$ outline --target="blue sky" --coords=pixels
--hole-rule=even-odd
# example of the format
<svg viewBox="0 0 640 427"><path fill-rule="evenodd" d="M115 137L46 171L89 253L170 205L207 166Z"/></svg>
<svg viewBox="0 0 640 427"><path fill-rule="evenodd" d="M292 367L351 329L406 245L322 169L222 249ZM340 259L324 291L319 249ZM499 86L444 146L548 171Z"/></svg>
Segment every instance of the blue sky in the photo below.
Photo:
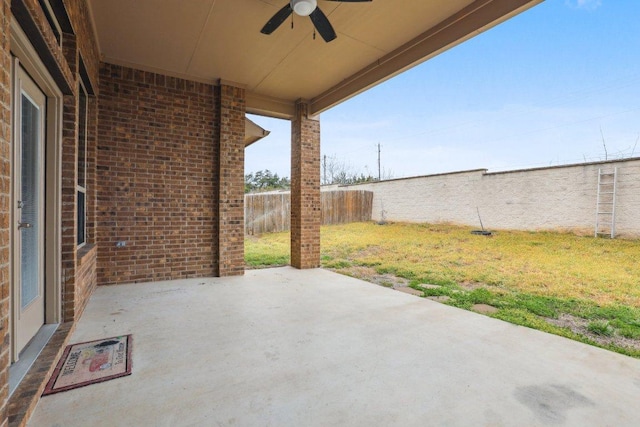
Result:
<svg viewBox="0 0 640 427"><path fill-rule="evenodd" d="M347 164L355 172L377 174L377 143L382 145L382 168L395 177L401 177L482 168L494 171L604 160L603 135L609 159L640 155L640 0L548 0L526 12L326 112L321 115L322 155L332 156ZM290 176L290 125L288 121L249 116L272 133L246 150L245 173L268 169L282 176Z"/></svg>

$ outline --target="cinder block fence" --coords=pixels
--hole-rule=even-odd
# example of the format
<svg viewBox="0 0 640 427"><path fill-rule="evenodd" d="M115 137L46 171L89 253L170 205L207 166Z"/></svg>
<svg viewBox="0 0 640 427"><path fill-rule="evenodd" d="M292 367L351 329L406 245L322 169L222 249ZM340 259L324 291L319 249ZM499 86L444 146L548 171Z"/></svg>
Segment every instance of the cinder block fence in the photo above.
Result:
<svg viewBox="0 0 640 427"><path fill-rule="evenodd" d="M599 170L617 170L615 226L617 237L640 237L640 157L615 161L599 162L490 173L483 169L391 180L348 186L330 186L322 190L343 189L358 189L373 192L373 205L372 220L381 220L384 214L385 220L407 222L449 222L479 227L478 210L486 228L499 229L572 231L582 234L594 234Z"/></svg>

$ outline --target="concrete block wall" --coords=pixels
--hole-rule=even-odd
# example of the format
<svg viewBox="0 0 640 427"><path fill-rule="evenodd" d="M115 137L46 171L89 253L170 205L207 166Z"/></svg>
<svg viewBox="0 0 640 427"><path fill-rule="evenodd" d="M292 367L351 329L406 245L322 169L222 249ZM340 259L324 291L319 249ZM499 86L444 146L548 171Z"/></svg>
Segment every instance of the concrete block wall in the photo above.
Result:
<svg viewBox="0 0 640 427"><path fill-rule="evenodd" d="M621 236L640 237L640 160L622 162L612 165L618 167L617 187L616 198L617 202L616 211L616 233Z"/></svg>
<svg viewBox="0 0 640 427"><path fill-rule="evenodd" d="M483 196L476 200L486 227L504 229L524 229L528 230L549 229L570 230L587 233L594 228L598 173L598 167L568 167L553 169L542 169L510 173L488 174L483 177L478 193Z"/></svg>
<svg viewBox="0 0 640 427"><path fill-rule="evenodd" d="M476 170L393 180L342 187L368 190L374 192L373 220L381 220L383 210L386 220L402 222L449 222L480 227L476 208L478 208L485 228L496 229L540 230L570 231L585 234L594 233L595 226L598 172L600 168L608 170L618 167L616 230L619 237L640 237L640 158L623 160L491 173L481 170Z"/></svg>

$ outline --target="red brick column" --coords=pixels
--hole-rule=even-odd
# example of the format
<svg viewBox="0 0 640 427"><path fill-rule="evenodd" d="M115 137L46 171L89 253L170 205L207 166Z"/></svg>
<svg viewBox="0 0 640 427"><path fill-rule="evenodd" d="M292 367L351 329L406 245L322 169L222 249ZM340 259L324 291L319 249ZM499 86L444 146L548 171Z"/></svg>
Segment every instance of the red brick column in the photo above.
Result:
<svg viewBox="0 0 640 427"><path fill-rule="evenodd" d="M299 269L316 268L320 266L320 225L321 219L320 184L320 125L319 118L308 117L308 104L299 102L296 107L296 114L292 122L291 175L291 265Z"/></svg>
<svg viewBox="0 0 640 427"><path fill-rule="evenodd" d="M77 239L76 212L77 206L76 185L77 173L76 169L77 155L77 97L70 95L65 95L63 101L63 128L62 151L62 216L61 251L62 281L62 321L66 322L75 320L75 289L77 257Z"/></svg>
<svg viewBox="0 0 640 427"><path fill-rule="evenodd" d="M0 0L0 48L0 160L1 164L0 171L0 426L6 426L8 422L7 417L8 385L8 372L10 356L9 341L9 288L10 284L9 275L10 229L11 171L11 123L10 119L11 91L11 80L10 75L11 63L10 46L9 48L11 14L9 0Z"/></svg>
<svg viewBox="0 0 640 427"><path fill-rule="evenodd" d="M218 175L219 179L218 192L218 252L219 256L218 269L218 276L244 275L244 144L245 122L245 90L237 87L221 84L219 99L219 162Z"/></svg>
<svg viewBox="0 0 640 427"><path fill-rule="evenodd" d="M88 138L87 145L87 171L86 175L87 195L87 243L94 244L98 242L97 233L97 176L96 174L97 168L98 123L98 100L96 96L90 96L88 102L88 107L87 134Z"/></svg>
<svg viewBox="0 0 640 427"><path fill-rule="evenodd" d="M77 243L77 196L76 192L77 176L78 141L78 99L76 95L65 95L63 99L62 160L61 166L62 170L62 208L61 215L62 219L61 242L62 292L62 320L65 322L77 320L77 308L75 303L76 291ZM75 35L65 33L63 51L66 60L74 77L78 75L78 68L79 58ZM77 83L73 88L77 92Z"/></svg>

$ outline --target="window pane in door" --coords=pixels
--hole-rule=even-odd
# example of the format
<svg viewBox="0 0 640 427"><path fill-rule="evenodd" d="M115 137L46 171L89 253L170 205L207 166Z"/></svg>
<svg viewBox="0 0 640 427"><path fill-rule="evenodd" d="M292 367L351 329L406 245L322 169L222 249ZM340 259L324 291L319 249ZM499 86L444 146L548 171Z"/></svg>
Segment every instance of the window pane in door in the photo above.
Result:
<svg viewBox="0 0 640 427"><path fill-rule="evenodd" d="M21 196L20 222L22 225L20 229L21 245L21 307L25 308L35 299L39 296L39 280L40 270L37 266L39 262L38 252L42 246L40 225L39 223L41 182L40 181L40 137L41 121L40 110L27 96L22 95L21 152L21 177L22 181Z"/></svg>
<svg viewBox="0 0 640 427"><path fill-rule="evenodd" d="M85 234L86 228L86 202L85 193L81 191L77 191L77 219L78 229L77 240L77 244L80 245L86 242L86 238Z"/></svg>

